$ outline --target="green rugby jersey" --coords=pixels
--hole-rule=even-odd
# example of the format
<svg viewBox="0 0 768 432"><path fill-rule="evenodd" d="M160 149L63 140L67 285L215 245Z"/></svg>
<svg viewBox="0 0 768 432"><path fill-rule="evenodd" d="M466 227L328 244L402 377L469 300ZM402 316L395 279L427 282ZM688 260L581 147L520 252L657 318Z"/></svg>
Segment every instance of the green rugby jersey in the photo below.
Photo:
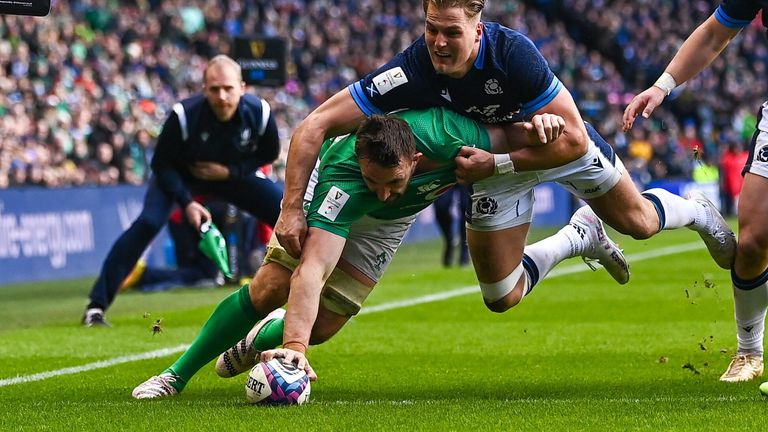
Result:
<svg viewBox="0 0 768 432"><path fill-rule="evenodd" d="M427 110L405 111L395 114L407 122L413 130L417 150L429 159L442 164L441 168L413 176L404 194L394 202L386 204L378 200L375 193L369 190L362 177L359 164L354 152L355 135L353 134L326 140L321 147L318 179L307 215L308 226L320 228L347 238L351 224L365 215L378 219L392 220L414 215L429 205L439 196L456 183L454 160L461 146L470 146L490 151L490 140L485 129L474 121L444 108L432 108Z"/></svg>

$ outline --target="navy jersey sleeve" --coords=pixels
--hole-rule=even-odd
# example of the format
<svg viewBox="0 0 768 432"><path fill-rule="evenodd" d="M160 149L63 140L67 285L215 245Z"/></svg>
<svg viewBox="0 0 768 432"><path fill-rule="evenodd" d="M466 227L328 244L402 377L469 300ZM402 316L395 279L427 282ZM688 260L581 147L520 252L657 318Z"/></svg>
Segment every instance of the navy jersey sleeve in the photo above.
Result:
<svg viewBox="0 0 768 432"><path fill-rule="evenodd" d="M367 116L395 111L406 108L415 109L424 109L435 105L428 96L433 93L432 84L428 78L427 64L431 65L423 37L416 41L404 51L396 55L393 59L358 81L347 87L359 108Z"/></svg>
<svg viewBox="0 0 768 432"><path fill-rule="evenodd" d="M719 23L729 28L744 28L756 17L761 8L760 3L755 1L741 0L725 0L717 9L714 14Z"/></svg>
<svg viewBox="0 0 768 432"><path fill-rule="evenodd" d="M181 208L185 208L192 200L191 192L187 189L178 171L178 168L176 163L177 157L183 151L182 146L183 141L181 129L177 114L173 111L166 121L158 138L154 155L151 162L151 167L160 188L171 195Z"/></svg>
<svg viewBox="0 0 768 432"><path fill-rule="evenodd" d="M509 84L520 87L520 98L522 102L522 110L524 115L532 114L546 105L556 97L563 85L550 69L546 60L529 38L519 35L509 42L505 55L504 65Z"/></svg>

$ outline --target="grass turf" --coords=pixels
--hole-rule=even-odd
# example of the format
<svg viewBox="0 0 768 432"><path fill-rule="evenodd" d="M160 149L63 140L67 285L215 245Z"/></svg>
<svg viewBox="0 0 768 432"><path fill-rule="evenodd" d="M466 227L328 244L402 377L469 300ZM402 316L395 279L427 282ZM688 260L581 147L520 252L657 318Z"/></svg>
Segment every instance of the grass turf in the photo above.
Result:
<svg viewBox="0 0 768 432"><path fill-rule="evenodd" d="M757 383L727 384L717 382L735 348L731 290L728 273L717 268L703 248L692 251L632 261L632 282L618 287L605 272L582 271L542 281L520 306L504 314L493 314L484 309L479 294L462 295L443 300L361 314L327 344L311 348L310 358L321 379L313 385L312 403L299 407L251 407L244 402L244 378L218 379L210 365L202 370L179 397L156 401L133 401L129 395L134 386L174 361L176 354L30 382L0 386L0 430L235 430L240 428L322 430L463 430L492 428L504 430L765 430L768 423L768 402L758 394ZM90 280L0 286L0 379L51 371L189 343L211 311L230 290L178 290L166 293L121 295L108 315L115 328L89 330L78 325ZM381 305L472 285L475 281L471 269L440 269L438 243L405 246L366 305ZM641 242L617 236L630 257L665 247L698 242L696 234L681 229ZM152 335L151 324L162 317L164 333ZM569 260L562 267L580 266L577 260Z"/></svg>

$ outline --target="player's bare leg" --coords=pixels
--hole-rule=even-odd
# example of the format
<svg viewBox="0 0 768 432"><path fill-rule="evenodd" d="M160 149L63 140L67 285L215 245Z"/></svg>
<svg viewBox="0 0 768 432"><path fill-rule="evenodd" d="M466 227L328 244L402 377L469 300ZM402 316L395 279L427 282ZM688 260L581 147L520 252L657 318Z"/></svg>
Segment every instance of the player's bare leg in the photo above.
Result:
<svg viewBox="0 0 768 432"><path fill-rule="evenodd" d="M526 223L518 226L496 231L477 231L467 227L467 237L470 253L477 278L483 290L484 301L489 309L495 312L502 312L518 304L527 291L527 277L518 270L522 260L524 248L530 224Z"/></svg>
<svg viewBox="0 0 768 432"><path fill-rule="evenodd" d="M699 233L715 262L724 269L730 269L735 258L736 246L735 235L717 210L702 194L694 193L686 199L662 189L651 189L639 194L628 174L624 172L619 182L612 189L602 196L587 200L597 215L607 224L621 233L631 236L636 239L646 239L663 229L673 229L687 227Z"/></svg>
<svg viewBox="0 0 768 432"><path fill-rule="evenodd" d="M492 232L476 231L468 228L468 237L471 254L486 306L492 311L503 312L518 304L557 264L568 258L582 256L594 270L591 261L598 261L618 283L623 284L629 280L629 268L622 252L604 231L603 224L589 207L583 207L574 214L569 223L555 234L526 247L521 251L527 236L529 224Z"/></svg>
<svg viewBox="0 0 768 432"><path fill-rule="evenodd" d="M768 212L768 201L764 200L768 192L768 179L752 173L746 173L740 196L738 216L739 224L739 240L734 267L731 274L733 283L735 314L737 328L738 350L732 361L720 380L731 382L747 381L763 375L763 346L766 311L768 303L768 228L764 220Z"/></svg>

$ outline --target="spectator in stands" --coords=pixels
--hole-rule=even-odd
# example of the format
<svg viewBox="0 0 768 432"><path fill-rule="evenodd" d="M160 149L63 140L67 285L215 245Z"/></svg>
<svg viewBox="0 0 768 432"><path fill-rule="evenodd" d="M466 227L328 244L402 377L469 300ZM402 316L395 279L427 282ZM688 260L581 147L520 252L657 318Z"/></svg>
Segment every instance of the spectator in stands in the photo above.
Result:
<svg viewBox="0 0 768 432"><path fill-rule="evenodd" d="M227 56L218 55L209 62L203 75L203 92L176 104L163 126L152 161L153 178L148 187L142 212L127 231L120 236L110 250L90 294L90 301L81 320L85 326L106 325L105 311L112 303L119 287L136 263L143 251L166 223L175 203L183 209L187 220L196 229L212 216L208 210L192 198L193 193L213 196L232 203L270 224L274 224L278 217L281 192L273 182L255 175L255 171L262 165L274 161L279 152L278 131L267 102L257 97L246 94L239 64Z"/></svg>

